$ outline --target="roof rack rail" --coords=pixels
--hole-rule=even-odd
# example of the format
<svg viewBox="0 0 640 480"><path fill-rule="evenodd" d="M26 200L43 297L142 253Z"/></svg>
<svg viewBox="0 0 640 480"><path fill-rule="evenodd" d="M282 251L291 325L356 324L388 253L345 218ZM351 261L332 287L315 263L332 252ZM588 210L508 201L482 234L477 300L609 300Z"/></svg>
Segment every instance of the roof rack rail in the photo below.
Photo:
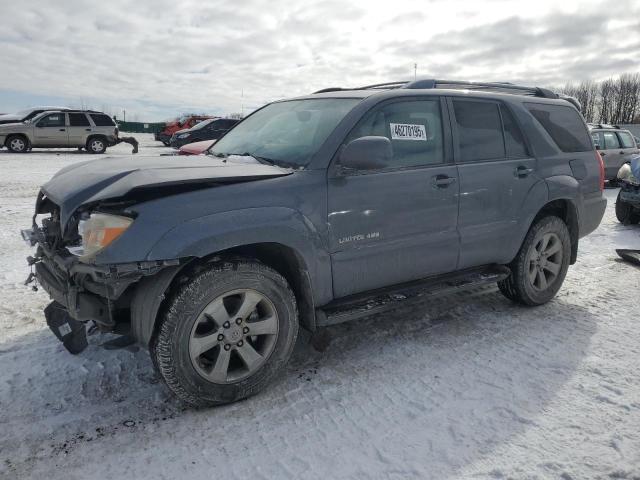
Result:
<svg viewBox="0 0 640 480"><path fill-rule="evenodd" d="M540 87L530 87L513 84L509 82L481 82L450 80L426 79L418 79L420 80L389 82L376 84L353 88L329 88L320 90L314 93L321 93L337 91L380 89L394 89L398 88L409 89L433 89L437 88L460 89L486 91L494 91L500 93L505 93L527 95L543 98L558 99L563 99L568 101L580 110L580 104L575 98L564 95L560 95L548 89Z"/></svg>

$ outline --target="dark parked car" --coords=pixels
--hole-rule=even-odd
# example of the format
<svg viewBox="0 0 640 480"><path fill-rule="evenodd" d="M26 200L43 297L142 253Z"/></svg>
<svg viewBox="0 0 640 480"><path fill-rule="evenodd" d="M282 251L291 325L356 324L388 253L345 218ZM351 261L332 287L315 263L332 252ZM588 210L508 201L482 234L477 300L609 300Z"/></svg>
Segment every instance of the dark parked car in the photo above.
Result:
<svg viewBox="0 0 640 480"><path fill-rule="evenodd" d="M233 119L212 119L203 121L191 128L175 132L172 136L169 144L174 148L178 149L184 145L191 143L199 142L205 140L216 140L223 136L224 134L239 122L239 120Z"/></svg>
<svg viewBox="0 0 640 480"><path fill-rule="evenodd" d="M640 220L640 155L633 155L628 163L625 163L620 169L617 175L617 179L620 187L616 201L615 208L616 216L619 221L624 224L637 224Z"/></svg>
<svg viewBox="0 0 640 480"><path fill-rule="evenodd" d="M33 226L22 235L38 249L29 260L41 285L55 301L44 310L49 326L70 351L79 352L86 344L83 322L92 321L103 331L125 333L150 350L155 367L170 389L187 403L207 406L234 401L258 393L279 373L290 358L300 325L311 330L376 312L419 296L419 292L443 292L497 281L504 296L523 305L540 305L552 299L560 289L570 264L576 263L579 239L598 227L605 210L603 163L592 143L587 126L573 104L544 89L495 84L422 80L350 89L332 88L302 97L270 103L244 119L207 152L186 162L176 156L98 160L67 166L43 186L37 198Z"/></svg>

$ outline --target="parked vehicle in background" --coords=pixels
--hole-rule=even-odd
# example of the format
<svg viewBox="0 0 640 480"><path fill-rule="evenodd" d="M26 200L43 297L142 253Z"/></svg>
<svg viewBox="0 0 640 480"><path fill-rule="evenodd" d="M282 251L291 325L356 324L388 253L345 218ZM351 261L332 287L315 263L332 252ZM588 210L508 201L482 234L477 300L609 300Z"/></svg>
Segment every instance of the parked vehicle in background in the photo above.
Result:
<svg viewBox="0 0 640 480"><path fill-rule="evenodd" d="M34 107L23 110L16 113L0 115L0 125L4 124L13 123L17 123L24 122L30 120L39 114L45 111L67 111L72 109L64 107L49 107L41 106L39 107Z"/></svg>
<svg viewBox="0 0 640 480"><path fill-rule="evenodd" d="M206 154L186 161L171 156L87 162L66 167L43 186L37 198L32 226L22 236L38 249L29 262L40 284L54 300L44 312L51 329L75 354L87 344L83 322L94 321L102 331L128 333L149 350L160 376L176 395L192 405L217 405L259 393L282 369L291 356L300 325L310 330L379 312L431 291L440 294L496 282L506 298L531 307L549 302L560 289L570 264L576 263L579 239L597 228L605 211L603 162L592 143L585 123L575 106L549 90L508 84L420 80L347 89L330 88L302 97L274 102L252 113L213 145Z"/></svg>
<svg viewBox="0 0 640 480"><path fill-rule="evenodd" d="M115 144L118 130L112 118L102 112L75 110L68 110L64 111L50 111L42 112L26 123L17 123L0 125L0 144L4 145L11 151L15 153L23 153L35 148L64 148L68 147L85 148L91 153L99 154L105 152L108 146Z"/></svg>
<svg viewBox="0 0 640 480"><path fill-rule="evenodd" d="M590 132L594 143L596 147L603 159L605 167L605 176L607 180L614 181L621 166L629 160L629 156L640 152L634 136L627 130L614 126L603 124L589 124Z"/></svg>
<svg viewBox="0 0 640 480"><path fill-rule="evenodd" d="M184 145L178 149L178 155L199 155L203 154L210 149L211 146L215 144L217 140L207 140L203 141L191 143Z"/></svg>
<svg viewBox="0 0 640 480"><path fill-rule="evenodd" d="M186 144L190 143L199 142L205 140L216 140L223 136L228 131L240 121L236 119L217 118L203 121L199 123L190 129L180 130L174 133L171 138L170 145L177 149Z"/></svg>
<svg viewBox="0 0 640 480"><path fill-rule="evenodd" d="M619 221L624 224L635 224L640 222L640 155L633 155L629 162L624 164L620 169L617 175L618 183L620 187L616 201L616 216Z"/></svg>
<svg viewBox="0 0 640 480"><path fill-rule="evenodd" d="M161 141L165 146L169 146L172 135L179 130L188 129L207 119L216 118L211 116L185 115L172 122L170 122L165 126L163 130L154 134L155 141Z"/></svg>

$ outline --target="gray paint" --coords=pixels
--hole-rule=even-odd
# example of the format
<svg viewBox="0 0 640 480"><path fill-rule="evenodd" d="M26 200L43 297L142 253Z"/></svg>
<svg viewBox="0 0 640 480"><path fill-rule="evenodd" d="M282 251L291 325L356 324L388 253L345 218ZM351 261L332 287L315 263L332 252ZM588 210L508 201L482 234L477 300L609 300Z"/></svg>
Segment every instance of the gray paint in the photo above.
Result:
<svg viewBox="0 0 640 480"><path fill-rule="evenodd" d="M599 166L593 151L571 154L561 153L524 107L521 102L558 104L564 101L491 93L438 90L396 90L382 91L353 91L318 94L304 98L358 98L362 99L343 119L312 158L306 169L293 171L258 164L232 165L211 157L121 160L107 159L66 168L43 188L55 200L61 202L67 219L76 210L99 205L101 201L125 198L135 202L126 211L137 219L117 241L96 256L95 264L109 264L150 260L204 257L225 249L255 243L276 242L294 249L304 262L311 284L314 302L318 307L345 295L459 269L493 263L508 263L515 255L535 216L548 201L565 198L577 209L581 237L596 228L602 217L605 202L599 190ZM445 164L387 171L346 172L337 167L338 149L349 132L367 111L382 102L435 96L442 99L445 130ZM527 138L531 157L469 164L457 164L456 131L450 124L446 97L461 97L497 100L510 108ZM176 193L171 189L186 182L207 184L194 191ZM456 179L444 188L433 185L434 177L441 175ZM532 169L530 175L520 178L514 173L519 166ZM141 191L155 191L154 199L136 199ZM570 162L581 171L582 181L575 180Z"/></svg>

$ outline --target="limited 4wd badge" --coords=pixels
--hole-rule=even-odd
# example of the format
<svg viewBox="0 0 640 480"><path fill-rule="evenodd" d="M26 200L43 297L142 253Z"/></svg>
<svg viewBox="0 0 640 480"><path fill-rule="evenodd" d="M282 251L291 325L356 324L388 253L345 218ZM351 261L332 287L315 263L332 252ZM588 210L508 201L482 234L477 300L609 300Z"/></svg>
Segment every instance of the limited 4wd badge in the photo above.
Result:
<svg viewBox="0 0 640 480"><path fill-rule="evenodd" d="M427 134L425 125L417 124L402 124L390 123L391 136L392 140L404 140L427 141Z"/></svg>

